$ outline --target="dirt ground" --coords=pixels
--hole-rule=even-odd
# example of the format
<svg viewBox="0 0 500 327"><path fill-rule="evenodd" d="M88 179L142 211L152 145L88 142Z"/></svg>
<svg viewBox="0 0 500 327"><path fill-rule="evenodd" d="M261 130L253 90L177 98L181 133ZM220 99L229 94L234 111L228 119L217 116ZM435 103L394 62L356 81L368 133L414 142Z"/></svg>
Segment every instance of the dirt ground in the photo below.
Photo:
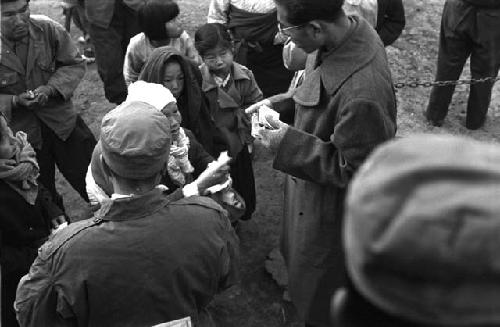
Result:
<svg viewBox="0 0 500 327"><path fill-rule="evenodd" d="M254 164L257 189L257 210L252 221L242 223L239 232L241 243L241 285L229 290L217 297L212 306L215 318L219 326L238 326L243 327L266 326L299 326L298 320L291 305L282 300L282 291L264 269L264 263L267 255L277 244L279 236L282 201L282 174L271 169L272 159L269 153L257 146ZM404 0L407 20L407 26L401 38L387 50L394 81L433 81L436 62L440 17L444 0ZM425 123L422 113L427 103L430 89L422 88L405 88L398 91L398 135L403 136L414 133L446 133L468 135L474 138L497 142L500 135L500 83L496 83L487 122L484 128L477 131L468 131L463 126L465 107L467 101L468 89L465 85L457 88L449 114L442 128L432 127ZM105 100L101 82L97 74L95 65L90 65L83 81L75 92L74 101L92 130L97 137L101 119L104 114L114 107ZM192 35L196 27L204 22L209 0L178 0L181 7L181 19L186 30ZM89 213L87 206L60 176L58 177L58 186L65 199L65 204L69 214L76 221L87 217ZM62 23L63 19L58 0L31 0L32 13L46 14ZM72 34L76 37L81 35L73 25ZM464 70L463 78L469 77L468 69Z"/></svg>

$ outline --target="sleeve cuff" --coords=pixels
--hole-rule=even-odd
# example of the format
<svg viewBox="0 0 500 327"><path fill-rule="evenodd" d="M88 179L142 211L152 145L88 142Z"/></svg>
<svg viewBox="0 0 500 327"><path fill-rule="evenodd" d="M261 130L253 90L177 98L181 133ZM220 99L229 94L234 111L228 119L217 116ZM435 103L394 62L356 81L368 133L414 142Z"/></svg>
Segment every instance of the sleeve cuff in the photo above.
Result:
<svg viewBox="0 0 500 327"><path fill-rule="evenodd" d="M182 190L184 197L197 196L199 195L199 192L198 187L196 183L191 183L186 185L185 185Z"/></svg>

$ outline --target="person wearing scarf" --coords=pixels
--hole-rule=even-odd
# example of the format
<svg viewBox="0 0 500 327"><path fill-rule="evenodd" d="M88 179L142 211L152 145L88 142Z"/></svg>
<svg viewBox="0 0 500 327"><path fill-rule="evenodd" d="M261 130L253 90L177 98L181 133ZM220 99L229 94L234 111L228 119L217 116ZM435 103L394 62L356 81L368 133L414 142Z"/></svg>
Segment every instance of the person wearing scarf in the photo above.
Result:
<svg viewBox="0 0 500 327"><path fill-rule="evenodd" d="M171 47L162 47L154 50L144 66L138 79L150 83L161 84L170 90L176 99L179 110L182 117L182 121L181 126L190 130L208 153L215 155L213 138L215 133L215 124L213 118L213 114L217 108L211 108L201 89L202 79L201 74L195 63L185 57L177 50ZM174 77L168 74L170 67L180 67Z"/></svg>
<svg viewBox="0 0 500 327"><path fill-rule="evenodd" d="M135 102L142 102L148 104L164 114L169 119L172 137L172 142L170 148L170 152L165 174L164 172L160 183L165 186L164 193L175 197L190 196L193 183L200 174L208 168L210 163L214 162L214 158L204 150L203 146L198 142L191 131L180 126L182 119L178 112L175 98L169 90L160 84L149 83L142 81L136 81L129 86L126 103ZM113 192L112 185L104 171L101 158L102 150L99 143L95 150L88 170L86 179L87 189L91 204L95 205L106 201ZM240 194L220 194L214 199L226 208L230 205L231 220L235 220L244 210L245 205ZM182 193L173 194L177 189L182 189ZM235 193L230 187L228 192Z"/></svg>
<svg viewBox="0 0 500 327"><path fill-rule="evenodd" d="M37 249L45 240L50 233L51 227L51 220L58 221L64 218L63 211L53 203L49 192L38 183L39 169L34 148L28 143L26 133L19 131L14 135L8 126L6 118L0 112L0 241L1 245L0 262L2 272L1 295L2 313L1 326L17 326L13 304L16 292L16 287L21 277L27 272L37 253Z"/></svg>

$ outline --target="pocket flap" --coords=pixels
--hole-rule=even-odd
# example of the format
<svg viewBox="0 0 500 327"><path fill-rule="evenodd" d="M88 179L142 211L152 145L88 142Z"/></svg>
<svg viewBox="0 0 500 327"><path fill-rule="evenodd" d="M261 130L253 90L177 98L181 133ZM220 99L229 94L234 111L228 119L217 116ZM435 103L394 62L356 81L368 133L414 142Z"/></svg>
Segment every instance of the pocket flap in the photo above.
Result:
<svg viewBox="0 0 500 327"><path fill-rule="evenodd" d="M3 87L14 84L17 82L17 73L15 72L8 72L10 73L6 73L0 74L0 87Z"/></svg>

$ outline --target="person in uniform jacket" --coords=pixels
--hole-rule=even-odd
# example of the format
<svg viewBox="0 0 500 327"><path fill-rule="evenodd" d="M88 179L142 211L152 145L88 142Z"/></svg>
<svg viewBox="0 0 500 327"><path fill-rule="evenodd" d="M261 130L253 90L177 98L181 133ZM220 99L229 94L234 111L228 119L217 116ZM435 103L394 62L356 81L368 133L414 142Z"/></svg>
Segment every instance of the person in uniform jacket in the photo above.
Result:
<svg viewBox="0 0 500 327"><path fill-rule="evenodd" d="M278 0L278 16L283 32L289 35L296 45L309 54L303 83L294 93L293 98L285 97L279 102L263 101L279 112L295 110L293 127L278 120L266 118L273 129L261 129L259 139L275 153L273 167L287 174L285 185L284 217L282 223L281 250L285 260L289 277L289 294L302 319L310 326L330 326L329 303L334 291L344 283L344 266L341 231L345 193L353 174L373 149L378 145L394 137L396 130L396 100L384 47L379 37L367 21L356 16L346 16L341 8L343 1L303 0ZM259 110L259 104L247 109L251 113Z"/></svg>
<svg viewBox="0 0 500 327"><path fill-rule="evenodd" d="M71 96L85 74L85 63L70 36L61 25L44 16L30 15L28 0L1 0L1 43L2 41L0 64L0 109L10 121L9 123L14 132L23 131L27 133L28 140L35 149L40 170L40 181L56 198L58 197L55 186L55 164L76 191L86 200L85 174L96 140L73 106Z"/></svg>
<svg viewBox="0 0 500 327"><path fill-rule="evenodd" d="M196 326L214 326L207 307L217 292L235 283L237 279L238 241L224 210L211 199L194 195L173 202L158 185L168 160L171 135L169 120L162 112L143 102L126 102L103 117L100 138L104 167L113 185L113 195L91 219L76 222L59 232L42 247L28 275L22 278L18 288L15 306L20 326L150 326L189 316Z"/></svg>
<svg viewBox="0 0 500 327"><path fill-rule="evenodd" d="M470 69L472 78L477 79L497 76L500 66L500 1L494 0L447 0L444 5L444 9L442 15L436 76L436 81L457 80L460 76L466 61L470 56ZM489 81L471 85L467 106L467 111L465 123L466 128L473 130L480 128L484 125L491 99L491 94L494 82ZM454 85L447 86L433 86L426 112L426 119L434 126L442 126L455 89Z"/></svg>

